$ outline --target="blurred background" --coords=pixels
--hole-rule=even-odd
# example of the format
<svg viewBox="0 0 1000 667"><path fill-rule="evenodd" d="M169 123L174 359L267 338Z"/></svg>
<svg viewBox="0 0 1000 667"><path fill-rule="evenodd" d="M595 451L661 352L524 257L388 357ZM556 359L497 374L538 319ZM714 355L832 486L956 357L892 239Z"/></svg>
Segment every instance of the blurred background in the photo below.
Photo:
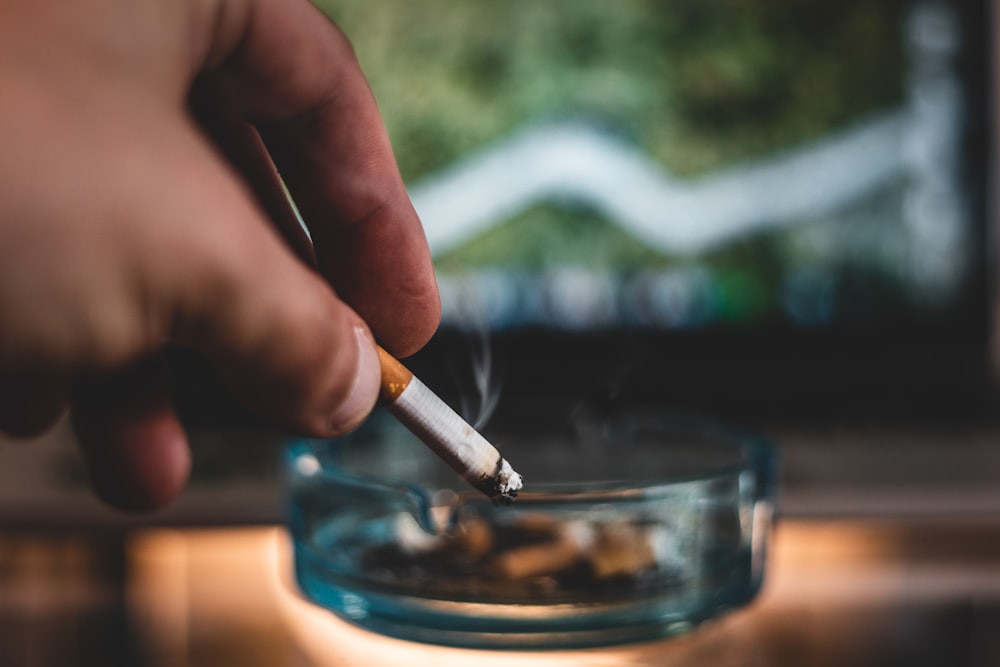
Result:
<svg viewBox="0 0 1000 667"><path fill-rule="evenodd" d="M516 437L531 438L536 417L593 421L636 405L695 412L759 430L780 449L779 524L764 592L755 605L682 640L576 654L520 655L525 664L928 665L1000 665L1000 494L1000 411L994 355L994 209L993 10L987 0L783 0L515 0L488 2L322 0L319 4L350 36L380 105L436 262L445 312L440 334L409 363L423 380L469 416ZM194 439L194 481L178 503L154 517L121 516L91 498L81 462L65 425L32 443L0 442L0 665L304 665L390 662L488 664L504 656L417 646L365 635L304 604L289 583L280 452L287 436L257 422L230 401L198 358L175 351L177 397Z"/></svg>

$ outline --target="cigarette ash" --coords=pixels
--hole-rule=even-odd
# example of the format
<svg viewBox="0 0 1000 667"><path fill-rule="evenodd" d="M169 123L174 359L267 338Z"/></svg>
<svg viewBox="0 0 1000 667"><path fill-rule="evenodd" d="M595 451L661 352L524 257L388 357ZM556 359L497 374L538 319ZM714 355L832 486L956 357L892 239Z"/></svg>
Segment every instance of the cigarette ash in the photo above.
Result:
<svg viewBox="0 0 1000 667"><path fill-rule="evenodd" d="M362 554L361 568L384 585L459 599L528 600L616 599L678 584L685 564L673 534L663 523L613 519L598 522L564 518L543 512L500 513L489 518L473 514L454 524L452 531L430 535L407 513L397 516L395 540L370 547Z"/></svg>
<svg viewBox="0 0 1000 667"><path fill-rule="evenodd" d="M523 477L514 470L506 459L502 458L498 459L496 470L492 476L485 476L480 482L480 486L496 505L508 505L514 502L519 492L523 487Z"/></svg>

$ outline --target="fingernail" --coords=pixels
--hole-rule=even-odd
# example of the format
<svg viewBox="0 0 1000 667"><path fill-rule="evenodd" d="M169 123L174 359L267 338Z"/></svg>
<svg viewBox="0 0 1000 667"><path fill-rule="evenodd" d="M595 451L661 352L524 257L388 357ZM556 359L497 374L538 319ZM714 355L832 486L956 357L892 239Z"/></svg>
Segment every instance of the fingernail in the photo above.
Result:
<svg viewBox="0 0 1000 667"><path fill-rule="evenodd" d="M381 375L376 347L365 331L364 327L356 326L354 331L358 349L357 357L358 361L354 380L350 393L337 409L330 421L332 431L338 435L357 427L370 412L376 402L379 389Z"/></svg>

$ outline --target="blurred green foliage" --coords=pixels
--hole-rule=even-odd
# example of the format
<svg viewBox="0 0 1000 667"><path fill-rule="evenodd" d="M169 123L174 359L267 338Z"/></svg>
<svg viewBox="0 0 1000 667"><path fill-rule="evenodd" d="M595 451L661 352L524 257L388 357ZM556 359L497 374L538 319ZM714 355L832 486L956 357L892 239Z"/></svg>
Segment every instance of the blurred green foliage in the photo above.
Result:
<svg viewBox="0 0 1000 667"><path fill-rule="evenodd" d="M808 140L875 109L896 104L901 97L901 19L906 3L893 0L503 0L320 0L317 4L349 34L381 107L405 178L412 182L530 122L561 117L590 118L635 141L674 173L689 176Z"/></svg>
<svg viewBox="0 0 1000 667"><path fill-rule="evenodd" d="M502 225L494 226L437 260L437 268L445 273L484 267L514 267L524 270L541 270L551 265L574 264L605 270L636 266L662 268L671 264L670 260L607 220L596 211L582 207L544 205L532 208Z"/></svg>
<svg viewBox="0 0 1000 667"><path fill-rule="evenodd" d="M797 146L874 112L902 104L905 49L902 30L908 3L901 0L450 0L320 0L316 3L349 35L378 100L405 179L412 184L528 124L562 119L587 120L641 148L675 175L690 177ZM705 258L665 257L588 208L550 204L527 210L436 259L438 271L453 272L495 266L538 272L552 265L573 264L604 270L627 271L636 267L671 267L704 261L716 273L720 316L727 321L745 321L769 312L786 269L797 253L780 230L737 241Z"/></svg>

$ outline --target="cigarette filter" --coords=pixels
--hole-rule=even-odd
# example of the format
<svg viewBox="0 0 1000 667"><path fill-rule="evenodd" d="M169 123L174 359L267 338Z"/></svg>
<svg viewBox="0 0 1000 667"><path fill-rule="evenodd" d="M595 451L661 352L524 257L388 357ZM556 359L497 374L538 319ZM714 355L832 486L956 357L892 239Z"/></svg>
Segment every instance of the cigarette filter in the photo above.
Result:
<svg viewBox="0 0 1000 667"><path fill-rule="evenodd" d="M498 450L396 359L380 347L378 347L382 375L381 392L384 403L392 414L442 459L472 485L498 503L511 503L523 485L522 478L501 455Z"/></svg>

